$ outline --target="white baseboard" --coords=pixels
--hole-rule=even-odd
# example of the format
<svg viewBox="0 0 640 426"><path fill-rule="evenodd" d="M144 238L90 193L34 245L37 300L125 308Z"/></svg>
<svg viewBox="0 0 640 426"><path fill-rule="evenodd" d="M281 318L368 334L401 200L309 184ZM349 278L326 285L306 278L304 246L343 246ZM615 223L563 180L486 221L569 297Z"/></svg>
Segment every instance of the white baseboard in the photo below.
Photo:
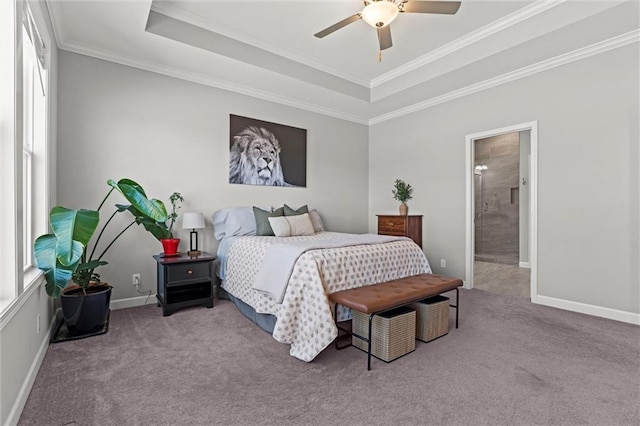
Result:
<svg viewBox="0 0 640 426"><path fill-rule="evenodd" d="M57 322L59 308L54 314L48 329L47 333L45 333L39 349L20 390L8 416L6 425L17 425L40 368L48 348L50 339L54 332L54 328Z"/></svg>
<svg viewBox="0 0 640 426"><path fill-rule="evenodd" d="M142 306L146 304L156 304L157 300L155 294L151 294L147 301L147 296L141 296L130 298L115 300L110 301L110 309L115 310L133 307Z"/></svg>
<svg viewBox="0 0 640 426"><path fill-rule="evenodd" d="M561 309L600 317L636 325L640 325L640 314L592 305L545 296L538 295L531 299L532 303L553 307Z"/></svg>
<svg viewBox="0 0 640 426"><path fill-rule="evenodd" d="M519 262L519 267L522 268L530 268L530 266L529 262Z"/></svg>

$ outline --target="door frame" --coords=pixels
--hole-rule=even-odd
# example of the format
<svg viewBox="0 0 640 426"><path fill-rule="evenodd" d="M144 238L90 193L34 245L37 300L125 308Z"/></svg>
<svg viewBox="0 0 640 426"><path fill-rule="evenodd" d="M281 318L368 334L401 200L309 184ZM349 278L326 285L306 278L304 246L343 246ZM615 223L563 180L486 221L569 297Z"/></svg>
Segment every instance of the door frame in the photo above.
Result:
<svg viewBox="0 0 640 426"><path fill-rule="evenodd" d="M474 180L475 140L516 132L530 131L529 189L529 264L531 270L530 281L530 294L531 302L537 303L537 264L538 210L538 120L480 132L467 135L465 144L466 158L465 164L466 186L466 229L465 233L466 255L466 274L464 288L473 289L475 243L474 222L475 199L474 190Z"/></svg>

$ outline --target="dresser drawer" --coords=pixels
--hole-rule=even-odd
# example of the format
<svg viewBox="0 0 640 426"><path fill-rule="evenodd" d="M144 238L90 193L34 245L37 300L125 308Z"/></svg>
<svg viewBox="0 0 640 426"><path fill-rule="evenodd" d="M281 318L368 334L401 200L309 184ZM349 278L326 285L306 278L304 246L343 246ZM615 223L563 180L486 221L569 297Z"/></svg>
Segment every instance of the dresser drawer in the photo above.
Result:
<svg viewBox="0 0 640 426"><path fill-rule="evenodd" d="M396 216L378 216L378 234L385 235L393 235L404 236L406 232L406 217Z"/></svg>
<svg viewBox="0 0 640 426"><path fill-rule="evenodd" d="M202 262L200 263L190 263L170 265L167 269L167 285L178 283L182 283L186 281L205 280L211 280L210 269L210 262Z"/></svg>

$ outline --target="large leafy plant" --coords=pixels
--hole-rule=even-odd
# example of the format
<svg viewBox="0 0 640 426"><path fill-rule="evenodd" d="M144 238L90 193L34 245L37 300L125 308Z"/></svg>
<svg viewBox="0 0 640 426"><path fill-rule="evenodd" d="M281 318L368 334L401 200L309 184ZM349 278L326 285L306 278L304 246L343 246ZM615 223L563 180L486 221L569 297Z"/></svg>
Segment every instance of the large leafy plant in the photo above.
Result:
<svg viewBox="0 0 640 426"><path fill-rule="evenodd" d="M167 211L162 201L148 198L143 188L133 180L125 178L118 181L108 180L107 183L111 188L96 210L81 209L75 210L59 206L52 208L49 217L50 226L52 233L43 235L36 239L34 246L34 253L37 267L45 272L46 283L45 287L48 294L53 297L58 297L70 280L86 289L91 281L99 281L99 275L95 273L95 269L108 263L102 258L125 231L135 224L154 224L159 228L166 227ZM116 215L127 211L132 214L134 220L122 229L96 256L96 250L105 231ZM100 211L109 197L115 191L121 193L130 205L115 204L115 210L105 222L100 230L89 254L88 253L89 244L97 229L100 221Z"/></svg>

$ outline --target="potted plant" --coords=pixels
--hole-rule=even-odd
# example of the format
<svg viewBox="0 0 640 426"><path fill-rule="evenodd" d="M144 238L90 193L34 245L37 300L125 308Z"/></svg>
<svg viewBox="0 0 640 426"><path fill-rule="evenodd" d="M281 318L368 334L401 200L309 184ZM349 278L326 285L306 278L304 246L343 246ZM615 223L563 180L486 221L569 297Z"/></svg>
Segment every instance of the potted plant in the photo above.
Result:
<svg viewBox="0 0 640 426"><path fill-rule="evenodd" d="M175 238L172 231L173 226L178 216L177 210L181 209L181 204L184 200L183 196L178 192L174 192L169 198L171 205L171 213L168 214L166 220L158 221L150 217L142 219L141 222L146 229L160 241L163 247L163 254L166 256L173 256L177 255L177 251L180 240L179 238Z"/></svg>
<svg viewBox="0 0 640 426"><path fill-rule="evenodd" d="M408 215L408 207L406 201L412 199L412 193L413 189L411 185L397 178L394 183L394 189L391 191L395 199L401 202L399 209L401 215Z"/></svg>
<svg viewBox="0 0 640 426"><path fill-rule="evenodd" d="M37 267L45 272L46 290L51 297L60 297L64 320L71 335L91 334L103 328L107 318L112 287L108 284L100 281L100 276L95 271L98 267L108 264L103 258L112 246L127 229L148 220L163 222L168 218L163 202L155 199L148 199L142 187L133 180L124 178L118 181L108 180L107 183L111 188L96 210L81 209L76 210L58 206L51 209L49 217L50 226L52 233L43 235L37 238L34 244L34 255ZM116 215L127 211L132 214L133 220L104 246L100 254L96 254L99 243L106 229ZM114 190L121 193L130 204L126 205L115 204L115 210L103 224L89 252L89 245L100 223L100 211L111 194Z"/></svg>

